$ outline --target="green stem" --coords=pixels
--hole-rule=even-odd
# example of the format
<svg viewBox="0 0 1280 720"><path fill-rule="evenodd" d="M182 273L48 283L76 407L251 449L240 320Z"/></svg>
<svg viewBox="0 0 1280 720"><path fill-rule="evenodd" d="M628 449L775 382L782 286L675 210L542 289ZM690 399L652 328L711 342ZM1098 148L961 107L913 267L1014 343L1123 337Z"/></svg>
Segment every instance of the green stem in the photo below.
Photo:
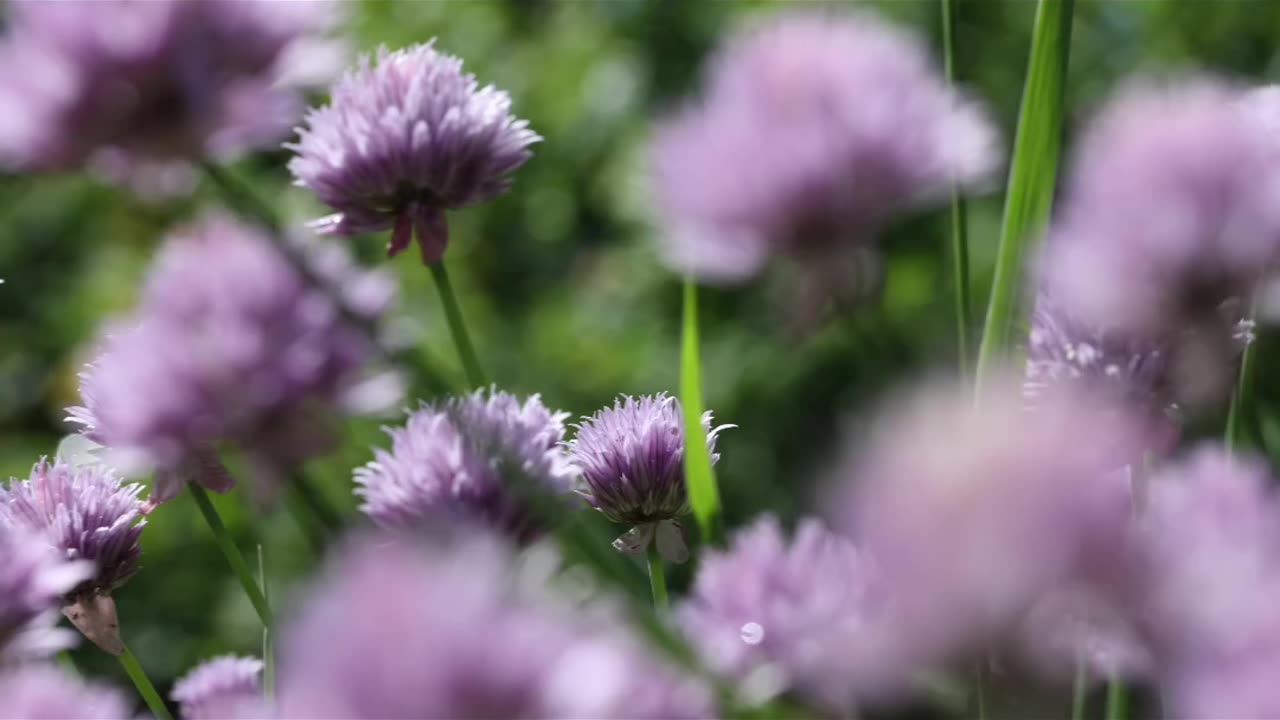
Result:
<svg viewBox="0 0 1280 720"><path fill-rule="evenodd" d="M657 543L656 538L649 543L647 551L648 568L655 610L662 611L668 609L669 603L662 558L656 547Z"/></svg>
<svg viewBox="0 0 1280 720"><path fill-rule="evenodd" d="M995 271L978 357L977 376L979 389L1007 352L1017 302L1021 291L1019 282L1027 246L1047 221L1052 203L1061 139L1065 84L1074 4L1074 0L1038 0L1029 60L1010 170Z"/></svg>
<svg viewBox="0 0 1280 720"><path fill-rule="evenodd" d="M1233 454L1240 446L1245 418L1250 413L1253 394L1253 383L1255 371L1257 338L1253 337L1242 352L1237 383L1233 393L1228 413L1224 440L1228 453ZM1249 318L1256 317L1255 309L1251 308Z"/></svg>
<svg viewBox="0 0 1280 720"><path fill-rule="evenodd" d="M220 166L207 160L201 162L201 168L229 205L239 214L266 228L274 235L279 234L283 225L275 211L254 192Z"/></svg>
<svg viewBox="0 0 1280 720"><path fill-rule="evenodd" d="M290 482L295 493L320 526L330 535L335 535L341 531L343 524L340 514L332 506L319 490L314 485L306 474L300 470L292 475Z"/></svg>
<svg viewBox="0 0 1280 720"><path fill-rule="evenodd" d="M980 666L974 674L975 712L977 720L986 720L988 714L986 691L986 671Z"/></svg>
<svg viewBox="0 0 1280 720"><path fill-rule="evenodd" d="M265 697L269 701L275 697L275 669L273 641L271 628L264 626L263 630L262 651L262 658L264 666L263 677L263 688ZM264 554L263 546L259 543L257 550L259 581L264 593L264 597L269 601L269 587L266 581Z"/></svg>
<svg viewBox="0 0 1280 720"><path fill-rule="evenodd" d="M174 720L172 715L129 647L125 644L123 653L118 657L119 662L140 694L153 715L159 720Z"/></svg>
<svg viewBox="0 0 1280 720"><path fill-rule="evenodd" d="M461 311L443 261L429 264L429 266L442 302L451 334L464 369L468 383L472 388L483 387L487 382L470 339Z"/></svg>
<svg viewBox="0 0 1280 720"><path fill-rule="evenodd" d="M230 536L205 489L193 483L189 483L188 487L226 560L236 576L264 626L269 629L273 626L273 616L265 595L259 586L246 562Z"/></svg>
<svg viewBox="0 0 1280 720"><path fill-rule="evenodd" d="M1088 689L1088 676L1086 663L1082 661L1077 661L1073 687L1071 711L1071 720L1084 720Z"/></svg>
<svg viewBox="0 0 1280 720"><path fill-rule="evenodd" d="M953 183L951 189L950 223L951 227L951 257L953 268L953 291L955 296L958 360L962 378L969 376L969 329L971 322L971 307L969 289L969 256L967 234L967 209L965 200L958 187ZM945 75L949 83L955 84L955 20L957 0L941 0L941 9Z"/></svg>
<svg viewBox="0 0 1280 720"><path fill-rule="evenodd" d="M1121 680L1114 678L1108 683L1105 710L1105 720L1127 720L1128 710L1128 698L1127 689Z"/></svg>

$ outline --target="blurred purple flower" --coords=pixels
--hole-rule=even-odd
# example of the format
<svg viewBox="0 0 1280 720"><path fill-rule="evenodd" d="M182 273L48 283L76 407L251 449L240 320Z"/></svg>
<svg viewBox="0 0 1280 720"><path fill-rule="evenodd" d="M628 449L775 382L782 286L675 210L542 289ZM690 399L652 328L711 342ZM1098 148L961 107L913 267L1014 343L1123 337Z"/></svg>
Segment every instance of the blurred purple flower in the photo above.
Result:
<svg viewBox="0 0 1280 720"><path fill-rule="evenodd" d="M1238 346L1232 335L1261 279L1276 267L1280 254L1280 142L1241 89L1209 79L1193 79L1174 85L1137 84L1117 93L1084 134L1044 263L1047 287L1064 310L1088 326L1113 328L1127 336L1168 346L1172 372L1205 386L1182 391L1196 398L1228 384Z"/></svg>
<svg viewBox="0 0 1280 720"><path fill-rule="evenodd" d="M1280 657L1280 618L1275 611L1275 599L1280 593L1280 502L1271 488L1273 482L1265 463L1251 458L1230 456L1221 448L1207 447L1151 478L1148 502L1139 537L1141 596L1139 610L1154 649L1161 684L1175 717L1268 717L1280 712L1280 692L1271 680Z"/></svg>
<svg viewBox="0 0 1280 720"><path fill-rule="evenodd" d="M887 595L894 599L889 619L893 643L876 650L882 668L902 668L903 674L945 664L1009 640L1016 622L1051 590L1112 575L1133 508L1124 466L1141 458L1147 429L1133 417L1080 392L1047 394L1034 412L1025 409L1017 378L996 375L975 403L972 389L934 387L895 402L893 414L879 421L854 462L840 474L846 484L835 505L841 524L876 562Z"/></svg>
<svg viewBox="0 0 1280 720"><path fill-rule="evenodd" d="M214 658L199 665L176 682L170 697L180 704L182 717L186 720L225 720L232 718L266 717L260 678L263 670L263 662L257 658L226 655Z"/></svg>
<svg viewBox="0 0 1280 720"><path fill-rule="evenodd" d="M581 474L583 488L579 491L592 506L614 522L632 526L632 530L617 541L614 546L632 552L644 552L656 534L665 559L683 563L688 557L676 519L689 512L683 468L684 444L682 410L678 400L664 393L651 396L622 396L610 407L603 408L580 424L575 438L567 443L570 458ZM720 458L714 447L718 433L733 426L712 427L712 412L706 411L702 419L713 464Z"/></svg>
<svg viewBox="0 0 1280 720"><path fill-rule="evenodd" d="M711 668L740 682L745 698L758 701L788 690L843 715L854 709L855 697L868 681L869 651L876 599L871 565L846 538L831 533L816 519L804 519L789 542L774 516L766 516L733 536L728 551L710 551L704 555L690 597L679 610L680 621Z"/></svg>
<svg viewBox="0 0 1280 720"><path fill-rule="evenodd" d="M0 669L0 717L30 720L128 720L136 716L123 694L113 688L85 682L67 674L55 667L43 665L24 665Z"/></svg>
<svg viewBox="0 0 1280 720"><path fill-rule="evenodd" d="M408 248L416 234L425 264L440 261L448 241L445 211L486 201L504 192L511 183L510 175L532 155L528 147L541 138L510 113L511 100L507 93L492 86L480 87L474 76L463 72L461 59L438 51L433 41L392 52L381 47L375 59L367 55L333 87L329 105L309 111L296 143L286 145L298 154L289 164L298 185L308 188L338 213L317 222L327 232L344 236L393 229L388 254L392 256Z"/></svg>
<svg viewBox="0 0 1280 720"><path fill-rule="evenodd" d="M331 441L330 420L342 410L366 405L366 368L376 351L367 331L344 318L332 297L310 285L260 231L214 215L172 236L155 260L134 318L108 335L98 356L81 376L82 407L70 408L70 419L84 426L86 435L110 448L112 465L157 469L153 503L171 499L189 480L221 492L233 485L211 448L229 440L246 451L262 479L254 488L268 496L288 466L327 449ZM371 322L387 306L394 291L388 280L308 249L321 274L335 275L328 284L344 295L346 304Z"/></svg>
<svg viewBox="0 0 1280 720"><path fill-rule="evenodd" d="M663 226L662 255L673 268L711 281L741 281L758 272L772 255L787 254L818 270L865 250L872 235L894 214L946 197L952 182L970 186L989 178L999 161L995 132L981 108L947 87L918 38L867 13L843 14L832 12L785 14L733 37L713 58L700 102L678 113L659 128L652 149L653 182Z"/></svg>
<svg viewBox="0 0 1280 720"><path fill-rule="evenodd" d="M670 718L711 715L705 691L660 666L633 641L610 642L621 635L619 617L593 625L586 614L563 606L547 593L548 577L521 584L521 572L503 547L488 537L468 536L441 546L420 547L396 540L365 539L344 552L308 596L309 600L281 644L279 704L283 718L455 717L459 718L650 717Z"/></svg>
<svg viewBox="0 0 1280 720"><path fill-rule="evenodd" d="M115 180L139 182L147 174L164 183L164 169L209 157L223 159L282 138L302 110L298 88L280 84L281 60L292 48L332 22L335 4L246 2L235 0L77 0L58 2L19 0L10 4L9 30L0 45L4 66L24 70L4 74L0 88L0 163L22 170L73 170L87 166Z"/></svg>
<svg viewBox="0 0 1280 720"><path fill-rule="evenodd" d="M70 635L53 627L57 609L61 604L63 596L93 574L93 568L88 562L66 562L57 555L40 536L12 525L6 520L0 523L0 660L46 656L72 644ZM0 703L5 695L0 692Z"/></svg>
<svg viewBox="0 0 1280 720"><path fill-rule="evenodd" d="M360 509L386 528L413 528L428 520L455 517L477 520L499 529L519 540L530 540L540 526L527 502L520 498L529 492L560 496L570 493L576 475L562 444L567 413L550 411L536 394L522 402L510 394L490 388L434 405L426 405L411 414L405 426L386 430L392 439L391 451L376 448L374 460L355 471L356 493L365 500Z"/></svg>
<svg viewBox="0 0 1280 720"><path fill-rule="evenodd" d="M92 561L95 568L95 575L68 595L83 591L108 593L137 572L141 551L138 540L147 521L141 519L144 504L139 496L143 486L133 483L125 484L110 470L100 465L73 466L61 460L50 463L44 458L33 467L28 480L11 479L9 488L0 487L0 521L24 527L42 536L67 559Z"/></svg>

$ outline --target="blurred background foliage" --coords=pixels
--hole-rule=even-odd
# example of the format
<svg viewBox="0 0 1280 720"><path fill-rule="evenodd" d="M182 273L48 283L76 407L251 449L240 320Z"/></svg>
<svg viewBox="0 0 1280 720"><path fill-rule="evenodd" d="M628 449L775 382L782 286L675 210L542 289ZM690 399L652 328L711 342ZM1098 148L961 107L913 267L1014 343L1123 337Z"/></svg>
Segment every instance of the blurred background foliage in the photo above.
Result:
<svg viewBox="0 0 1280 720"><path fill-rule="evenodd" d="M510 90L517 111L545 137L507 195L488 205L454 213L448 261L485 368L506 390L542 393L548 404L582 416L618 395L676 389L680 281L656 262L645 170L645 145L654 119L696 88L701 63L718 39L753 13L778 10L777 3L668 0L353 2L343 32L357 51L437 39L441 49L461 55L480 80ZM745 288L704 290L702 335L706 399L719 420L741 426L722 435L719 474L730 528L766 508L790 520L809 507L839 444L886 389L925 372L955 372L955 335L946 251L946 210L940 209L888 228L884 278L872 299L801 318L783 268ZM0 177L0 419L0 473L24 477L38 456L53 453L66 430L63 407L76 402L76 378L103 319L130 307L150 257L168 228L219 202L209 186L184 199L153 203L81 177ZM1257 0L1114 2L1078 0L1068 87L1068 135L1127 74L1202 68L1260 82L1280 79L1280 3ZM117 594L125 635L162 689L199 659L223 652L258 653L261 629L187 497L155 511L143 536L144 570ZM963 83L990 103L999 125L1011 141L1026 60L1033 1L960 0L958 15L958 73ZM216 501L246 552L262 542L273 592L281 598L318 560L296 521L283 511L256 516L242 490ZM411 251L386 265L403 283L396 328L449 383L462 379L429 276ZM306 468L330 499L356 520L350 470L371 458L370 445L383 443L377 419L350 423L340 449ZM310 197L290 185L285 150L244 160L234 169L295 221L323 214ZM981 322L999 224L998 188L969 209L975 325ZM1280 401L1280 349L1264 333L1260 356L1261 440L1280 436ZM917 30L939 48L939 7L933 0L899 0L867 5ZM90 645L74 653L80 666L111 677L120 671ZM385 238L367 237L353 243L362 261L379 262Z"/></svg>

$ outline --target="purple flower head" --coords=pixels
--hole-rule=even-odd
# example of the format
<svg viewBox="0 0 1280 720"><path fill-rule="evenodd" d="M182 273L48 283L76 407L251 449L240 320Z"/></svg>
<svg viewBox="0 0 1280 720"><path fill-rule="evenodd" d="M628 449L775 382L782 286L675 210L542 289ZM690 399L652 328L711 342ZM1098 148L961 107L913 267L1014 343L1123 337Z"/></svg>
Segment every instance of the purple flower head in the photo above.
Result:
<svg viewBox="0 0 1280 720"><path fill-rule="evenodd" d="M6 522L0 522L0 659L22 658L47 656L71 644L69 635L53 627L57 609L61 604L63 596L92 574L92 565L84 562L66 562L53 551L42 537Z"/></svg>
<svg viewBox="0 0 1280 720"><path fill-rule="evenodd" d="M176 682L170 697L180 704L182 716L187 720L225 720L229 718L254 717L253 711L262 709L261 675L263 670L263 662L257 658L232 656L228 655L214 658L201 664Z"/></svg>
<svg viewBox="0 0 1280 720"><path fill-rule="evenodd" d="M82 407L70 409L71 419L83 425L90 438L110 448L116 466L156 468L158 481L151 500L158 503L173 497L188 479L223 492L233 483L217 464L213 446L231 441L245 450L264 480L256 489L268 493L284 467L326 450L330 442L329 419L354 405L375 349L367 331L344 318L331 296L309 284L262 232L215 215L170 237L155 261L134 317L107 337L100 353L81 377ZM327 283L344 294L348 305L372 321L392 296L386 279L350 270ZM315 251L319 274L335 274L343 265Z"/></svg>
<svg viewBox="0 0 1280 720"><path fill-rule="evenodd" d="M393 229L388 255L405 251L416 234L425 263L440 261L447 244L446 210L472 205L497 197L511 184L510 175L532 155L528 147L541 138L510 113L511 101L507 93L492 86L480 87L474 76L463 72L461 59L438 51L432 41L392 52L381 47L375 59L365 55L333 88L329 105L309 111L296 143L286 145L298 154L289 164L298 185L309 189L338 213L317 222L325 231L343 236Z"/></svg>
<svg viewBox="0 0 1280 720"><path fill-rule="evenodd" d="M68 2L21 0L10 4L10 28L0 47L5 66L24 70L5 74L0 84L0 162L19 169L60 171L89 167L113 179L137 181L139 172L163 182L164 168L207 157L223 159L281 139L302 109L298 89L279 83L282 57L333 19L330 5L319 3L242 2L238 0L75 0Z"/></svg>
<svg viewBox="0 0 1280 720"><path fill-rule="evenodd" d="M679 530L656 528L661 523L669 524L689 511L683 468L684 443L682 410L678 400L663 392L652 396L622 396L612 406L602 409L579 424L576 437L567 443L570 458L581 473L583 488L580 492L592 506L614 522L632 526L643 539L639 544L628 544L625 536L618 541L629 550L643 551L654 534L661 538L674 531L679 538ZM712 427L712 412L703 414L702 422L713 463L720 459L714 447L718 433L732 426ZM682 562L679 555L688 556L681 543L670 560Z"/></svg>
<svg viewBox="0 0 1280 720"><path fill-rule="evenodd" d="M1196 340L1197 345L1216 349L1218 363L1226 363L1235 352L1232 333L1259 281L1280 260L1280 162L1275 134L1240 89L1208 79L1192 79L1179 84L1130 86L1113 98L1089 127L1078 149L1060 217L1043 266L1049 290L1066 311L1088 325L1111 328L1155 342Z"/></svg>
<svg viewBox="0 0 1280 720"><path fill-rule="evenodd" d="M23 665L0 670L0 717L30 720L128 720L135 717L129 703L123 694L113 688L87 683L52 666L40 665Z"/></svg>
<svg viewBox="0 0 1280 720"><path fill-rule="evenodd" d="M343 552L322 581L308 595L309 600L281 644L279 702L282 718L495 717L648 717L687 717L691 711L660 700L673 698L678 676L664 670L633 643L607 641L618 634L616 615L602 631L546 594L548 578L521 584L522 572L502 545L489 537L467 536L443 546L420 547L399 540L367 538Z"/></svg>
<svg viewBox="0 0 1280 720"><path fill-rule="evenodd" d="M728 551L713 551L703 556L691 596L678 611L681 622L710 667L739 681L748 699L767 699L769 694L790 690L803 694L810 701L838 712L852 711L854 696L869 679L858 671L867 666L863 653L872 638L869 626L875 600L871 565L846 538L830 533L818 519L802 520L792 540L788 540L774 517L766 516L733 537Z"/></svg>
<svg viewBox="0 0 1280 720"><path fill-rule="evenodd" d="M521 496L532 491L557 496L571 492L575 474L562 445L567 413L550 411L536 394L522 402L510 394L490 388L434 405L424 405L411 414L405 426L386 430L392 439L391 451L376 449L374 460L355 471L356 492L365 500L360 509L386 528L411 528L431 519L450 516L477 520L499 529L520 540L530 539L539 525Z"/></svg>
<svg viewBox="0 0 1280 720"><path fill-rule="evenodd" d="M1232 457L1220 448L1203 448L1181 463L1167 467L1151 479L1148 502L1137 543L1139 588L1137 607L1154 650L1161 686L1166 688L1175 717L1267 717L1280 709L1280 692L1263 678L1272 676L1280 655L1280 620L1275 611L1275 599L1280 591L1280 508L1266 464L1252 458Z"/></svg>
<svg viewBox="0 0 1280 720"><path fill-rule="evenodd" d="M787 254L820 268L865 247L870 237L891 215L944 197L953 182L970 185L986 179L998 164L995 133L980 107L948 88L916 37L868 14L796 13L781 16L734 36L712 60L701 101L674 116L659 128L652 150L654 188L664 230L663 256L674 269L713 281L741 281L757 273L773 255Z"/></svg>
<svg viewBox="0 0 1280 720"><path fill-rule="evenodd" d="M1135 419L1087 393L1055 393L1032 411L1025 409L1017 378L996 376L976 402L970 389L934 387L895 403L892 415L877 422L868 440L842 475L847 487L835 505L842 525L878 563L879 575L893 600L891 616L896 646L878 649L885 667L916 668L938 666L1005 640L1010 628L1051 590L1108 573L1114 547L1122 541L1132 509L1124 466L1141 457L1147 430Z"/></svg>
<svg viewBox="0 0 1280 720"><path fill-rule="evenodd" d="M74 466L60 459L52 463L43 458L33 468L27 481L12 479L8 488L0 488L0 521L24 527L42 536L65 557L72 560L87 560L94 564L96 574L67 595L90 591L106 594L123 583L137 571L141 552L139 539L146 522L142 519L143 503L139 496L143 486L133 483L125 484L110 470L100 465Z"/></svg>

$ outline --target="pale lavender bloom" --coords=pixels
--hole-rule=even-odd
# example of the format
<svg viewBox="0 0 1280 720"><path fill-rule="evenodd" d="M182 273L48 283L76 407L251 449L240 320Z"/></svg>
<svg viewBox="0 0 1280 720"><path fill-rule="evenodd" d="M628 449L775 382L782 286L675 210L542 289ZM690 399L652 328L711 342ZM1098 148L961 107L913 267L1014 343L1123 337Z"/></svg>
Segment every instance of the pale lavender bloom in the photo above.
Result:
<svg viewBox="0 0 1280 720"><path fill-rule="evenodd" d="M558 497L571 493L576 474L562 446L567 413L549 410L536 394L523 401L504 391L482 390L435 405L423 404L402 427L386 429L392 440L391 450L375 449L375 459L355 471L356 493L364 499L361 509L383 527L404 529L419 526L430 520L454 517L480 521L523 541L535 535L541 526L530 505L529 493Z"/></svg>
<svg viewBox="0 0 1280 720"><path fill-rule="evenodd" d="M1275 610L1275 598L1280 595L1280 502L1271 487L1274 483L1264 462L1248 457L1231 457L1221 448L1205 447L1181 463L1166 468L1151 479L1148 503L1141 520L1138 569L1142 592L1137 605L1156 656L1158 677L1176 717L1270 717L1280 711L1280 692L1272 681L1280 656L1280 617Z"/></svg>
<svg viewBox="0 0 1280 720"><path fill-rule="evenodd" d="M909 670L942 665L1006 641L1019 619L1052 590L1110 575L1133 508L1124 466L1141 458L1147 429L1132 417L1082 392L1053 394L1032 411L1025 408L1017 378L995 374L976 401L971 388L933 387L894 403L892 413L876 422L868 440L840 476L846 483L834 506L843 526L876 563L887 594L892 597L892 643L876 648L881 667Z"/></svg>
<svg viewBox="0 0 1280 720"><path fill-rule="evenodd" d="M51 549L42 537L3 521L0 525L0 659L8 659L47 656L72 644L68 633L53 627L62 597L91 575L94 569L87 563L64 561Z"/></svg>
<svg viewBox="0 0 1280 720"><path fill-rule="evenodd" d="M235 442L248 454L263 480L254 487L268 494L288 466L326 450L332 441L331 419L356 404L376 349L366 329L345 317L334 299L298 272L263 232L220 216L212 216L171 236L155 260L135 315L110 331L100 353L81 376L82 407L70 409L71 419L83 425L90 438L109 447L116 465L157 469L153 502L162 502L176 495L189 480L222 492L234 484L218 464L212 448L220 442ZM346 274L330 283L364 321L373 322L393 295L387 279L348 268ZM327 256L320 258L321 274L343 269Z"/></svg>
<svg viewBox="0 0 1280 720"><path fill-rule="evenodd" d="M996 135L981 107L947 86L918 37L865 13L830 13L793 13L771 19L732 38L712 59L701 100L660 125L651 151L654 189L663 227L662 255L672 268L712 281L741 281L757 273L773 255L790 255L820 272L864 251L875 233L892 215L945 198L953 182L971 186L989 178L998 163Z"/></svg>
<svg viewBox="0 0 1280 720"><path fill-rule="evenodd" d="M0 670L0 717L28 720L128 720L136 716L125 696L116 689L94 683L90 684L69 675L55 667L43 665L23 665Z"/></svg>
<svg viewBox="0 0 1280 720"><path fill-rule="evenodd" d="M226 720L230 718L261 717L264 710L261 683L263 662L257 658L226 655L214 658L202 663L176 682L170 697L179 704L184 720Z"/></svg>
<svg viewBox="0 0 1280 720"><path fill-rule="evenodd" d="M691 595L678 610L680 621L710 667L738 681L746 698L759 701L784 691L798 692L812 702L841 713L852 711L858 694L870 679L872 634L877 602L873 564L859 553L847 538L831 533L816 519L803 519L790 541L775 518L767 515L733 536L728 550L704 553Z"/></svg>
<svg viewBox="0 0 1280 720"><path fill-rule="evenodd" d="M1280 260L1280 165L1274 131L1254 110L1241 89L1210 79L1199 78L1172 85L1134 84L1117 94L1090 125L1077 151L1060 218L1054 230L1044 268L1050 290L1068 313L1093 326L1108 327L1157 342L1194 335L1198 344L1216 349L1216 364L1225 364L1234 352L1231 335L1259 282Z"/></svg>
<svg viewBox="0 0 1280 720"><path fill-rule="evenodd" d="M541 138L510 113L511 99L507 93L492 86L480 87L474 76L463 72L461 59L436 50L433 41L391 52L381 47L375 59L367 55L334 86L329 105L309 111L297 143L286 145L298 154L289 164L298 185L308 188L338 213L317 222L327 232L346 236L393 229L387 254L394 255L408 248L416 234L425 263L440 261L448 240L445 211L484 202L504 192L511 183L511 174L532 155L528 147Z"/></svg>
<svg viewBox="0 0 1280 720"><path fill-rule="evenodd" d="M161 178L166 168L209 157L224 159L282 138L303 108L298 88L276 82L282 69L278 62L293 46L315 34L333 20L333 8L323 3L246 2L238 0L77 0L57 2L19 0L10 4L9 28L0 48L6 72L0 84L0 162L21 170L71 170L88 167L115 180L137 182L140 174Z"/></svg>
<svg viewBox="0 0 1280 720"><path fill-rule="evenodd" d="M681 563L688 557L676 520L689 512L683 467L684 449L682 408L678 400L664 393L651 396L624 396L578 424L576 437L567 443L570 458L580 473L583 487L579 492L596 509L612 521L634 527L614 545L632 552L643 552L656 534L666 559ZM712 427L712 412L706 411L701 419L712 461L719 461L714 445L719 432L732 426Z"/></svg>
<svg viewBox="0 0 1280 720"><path fill-rule="evenodd" d="M279 706L283 718L423 718L686 717L708 712L705 693L689 693L692 702L681 705L661 701L678 697L679 676L663 668L631 641L609 642L620 634L621 619L612 615L607 623L590 623L586 614L562 606L547 594L546 579L531 588L523 586L511 555L491 537L458 538L444 546L419 547L397 540L369 538L342 553L321 582L307 594L308 602L284 636L280 659Z"/></svg>
<svg viewBox="0 0 1280 720"><path fill-rule="evenodd" d="M1046 296L1037 299L1032 316L1027 352L1025 394L1032 403L1045 391L1082 386L1088 391L1100 392L1121 402L1158 412L1168 409L1171 404L1162 394L1167 364L1164 350L1158 345L1146 343L1078 322Z"/></svg>
<svg viewBox="0 0 1280 720"><path fill-rule="evenodd" d="M61 460L51 463L42 458L33 468L27 481L12 479L8 488L0 487L0 521L24 527L40 535L67 559L91 561L95 569L95 575L67 595L88 591L108 594L137 572L141 551L139 540L146 521L141 519L144 505L139 496L143 486L133 483L125 483L111 470L99 465L74 466Z"/></svg>

